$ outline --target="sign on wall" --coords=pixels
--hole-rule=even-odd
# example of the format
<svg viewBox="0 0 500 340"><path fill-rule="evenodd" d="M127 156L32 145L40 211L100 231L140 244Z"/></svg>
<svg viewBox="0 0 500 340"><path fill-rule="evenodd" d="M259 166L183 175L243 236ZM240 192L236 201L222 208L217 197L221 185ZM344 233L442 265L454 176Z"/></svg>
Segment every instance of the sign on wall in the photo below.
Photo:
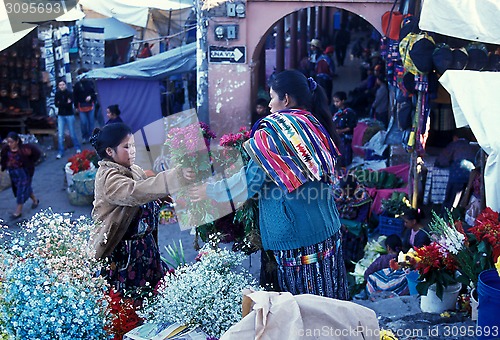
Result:
<svg viewBox="0 0 500 340"><path fill-rule="evenodd" d="M228 47L216 46L209 46L209 62L214 63L239 63L243 64L246 63L246 46L232 46Z"/></svg>

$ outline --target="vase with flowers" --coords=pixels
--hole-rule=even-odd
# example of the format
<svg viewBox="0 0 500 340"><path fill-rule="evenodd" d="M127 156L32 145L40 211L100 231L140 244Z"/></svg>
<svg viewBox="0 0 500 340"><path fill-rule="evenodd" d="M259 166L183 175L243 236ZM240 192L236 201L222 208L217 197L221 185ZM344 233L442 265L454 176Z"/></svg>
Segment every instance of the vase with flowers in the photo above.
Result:
<svg viewBox="0 0 500 340"><path fill-rule="evenodd" d="M458 271L458 264L448 250L435 241L430 244L410 251L406 254L400 253L398 257L398 263L391 262L391 268L398 268L405 267L409 269L418 271L419 276L416 288L418 293L422 295L421 304L422 311L427 312L438 313L455 307L455 302L459 292L463 279Z"/></svg>

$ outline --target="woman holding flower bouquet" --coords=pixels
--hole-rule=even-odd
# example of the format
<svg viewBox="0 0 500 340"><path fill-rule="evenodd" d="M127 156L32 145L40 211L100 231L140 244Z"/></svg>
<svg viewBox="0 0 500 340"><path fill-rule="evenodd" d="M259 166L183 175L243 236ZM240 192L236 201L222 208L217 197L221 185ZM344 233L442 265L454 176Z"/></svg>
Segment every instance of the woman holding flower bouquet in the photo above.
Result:
<svg viewBox="0 0 500 340"><path fill-rule="evenodd" d="M243 145L251 157L247 166L229 179L211 184L204 184L191 191L192 200L200 200L208 197L220 201L227 200L227 192L231 193L233 201L242 202L256 194L259 201L259 226L264 250L273 250L278 266L278 279L281 291L287 291L293 294L313 294L346 300L348 296L346 273L342 252L339 215L335 205L332 184L338 152L338 140L328 108L325 92L312 78L307 78L300 72L287 70L276 75L271 84L269 106L272 114L260 120L252 130L252 137Z"/></svg>
<svg viewBox="0 0 500 340"><path fill-rule="evenodd" d="M122 293L127 292L138 293L140 288L152 290L164 275L165 270L153 233L158 226L159 206L156 200L166 196L176 185L177 175L176 169L161 172L152 177L148 177L143 169L134 164L135 156L134 138L129 127L122 123L115 123L94 130L91 142L101 159L95 181L95 197L92 217L96 222L96 226L90 241L91 251L95 251L94 257L106 260L108 266L104 271L111 285L118 291Z"/></svg>

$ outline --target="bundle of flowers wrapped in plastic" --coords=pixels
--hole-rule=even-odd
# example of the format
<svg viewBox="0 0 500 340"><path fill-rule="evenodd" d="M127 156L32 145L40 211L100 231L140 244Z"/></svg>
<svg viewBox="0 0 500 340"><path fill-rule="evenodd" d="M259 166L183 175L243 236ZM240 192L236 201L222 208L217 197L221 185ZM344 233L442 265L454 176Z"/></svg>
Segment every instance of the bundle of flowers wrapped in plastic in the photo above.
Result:
<svg viewBox="0 0 500 340"><path fill-rule="evenodd" d="M356 284L364 284L364 274L366 270L374 261L377 258L382 254L386 254L387 250L384 245L385 239L388 237L384 236L379 236L378 239L368 242L364 249L365 256L355 264L355 271L349 274L355 277Z"/></svg>
<svg viewBox="0 0 500 340"><path fill-rule="evenodd" d="M58 214L47 211L36 215L22 226L23 232L18 236L14 236L8 246L3 246L0 250L0 274L2 281L0 292L0 317L4 332L14 339L102 339L107 337L105 327L109 321L107 309L108 303L104 295L107 286L103 278L95 276L101 265L86 253L88 236L93 224L90 220L83 218L72 220L71 216Z"/></svg>
<svg viewBox="0 0 500 340"><path fill-rule="evenodd" d="M157 296L145 303L145 307L140 314L149 322L159 323L164 322L177 322L181 324L199 324L203 331L210 336L219 337L231 326L241 319L242 290L246 288L255 289L256 282L252 277L241 265L244 257L241 253L236 253L226 249L212 249L209 245L205 245L200 251L197 261L193 264L180 267L173 273L167 274L159 284Z"/></svg>

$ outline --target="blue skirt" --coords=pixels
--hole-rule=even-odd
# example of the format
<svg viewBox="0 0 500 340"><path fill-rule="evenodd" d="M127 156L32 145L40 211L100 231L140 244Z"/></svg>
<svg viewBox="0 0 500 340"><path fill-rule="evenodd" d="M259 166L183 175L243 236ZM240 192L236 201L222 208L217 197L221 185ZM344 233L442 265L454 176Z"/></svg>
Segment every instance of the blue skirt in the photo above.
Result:
<svg viewBox="0 0 500 340"><path fill-rule="evenodd" d="M25 168L17 168L13 169L9 169L9 174L11 179L12 189L13 193L16 198L17 204L24 204L29 198L33 192L31 184L32 183L32 179L28 174Z"/></svg>
<svg viewBox="0 0 500 340"><path fill-rule="evenodd" d="M344 300L348 300L348 287L346 271L343 257L341 241L341 233L339 232L329 238L317 244L297 249L280 251L273 251L278 265L278 279L280 286L280 290L292 293L293 295L302 294L311 294Z"/></svg>

